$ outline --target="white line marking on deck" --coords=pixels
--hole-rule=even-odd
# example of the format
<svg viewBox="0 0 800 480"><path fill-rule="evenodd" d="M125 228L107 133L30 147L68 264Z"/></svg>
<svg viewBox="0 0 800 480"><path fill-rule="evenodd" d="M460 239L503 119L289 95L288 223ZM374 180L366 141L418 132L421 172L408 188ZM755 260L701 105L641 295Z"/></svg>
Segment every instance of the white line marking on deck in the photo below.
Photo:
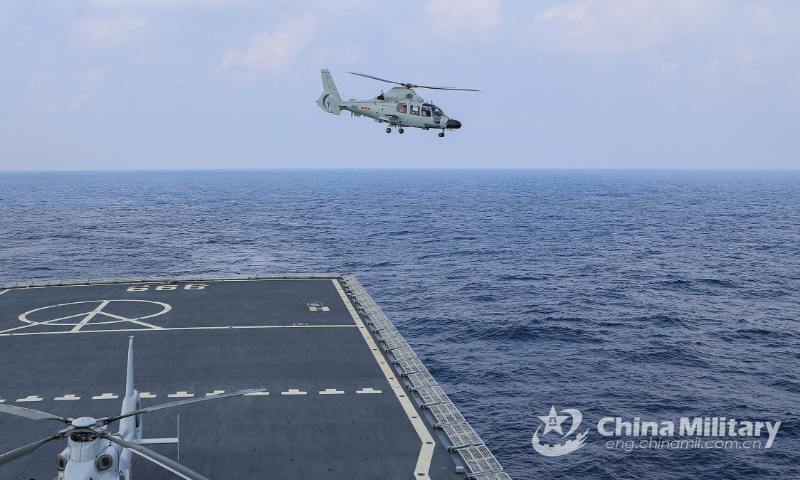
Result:
<svg viewBox="0 0 800 480"><path fill-rule="evenodd" d="M56 401L75 401L80 400L81 397L77 397L76 395L72 394L68 394L66 395L61 397L57 397L53 399Z"/></svg>
<svg viewBox="0 0 800 480"><path fill-rule="evenodd" d="M151 395L150 392L140 392L140 398L156 398L156 395Z"/></svg>
<svg viewBox="0 0 800 480"><path fill-rule="evenodd" d="M256 392L245 394L245 396L264 396L269 395L269 392L265 391L261 391L263 392Z"/></svg>
<svg viewBox="0 0 800 480"><path fill-rule="evenodd" d="M101 395L92 397L93 400L100 400L115 399L119 398L119 396L112 393L104 393Z"/></svg>
<svg viewBox="0 0 800 480"><path fill-rule="evenodd" d="M10 290L5 289L7 290L4 290L0 291L0 295L2 295L9 291Z"/></svg>
<svg viewBox="0 0 800 480"><path fill-rule="evenodd" d="M314 312L317 311L321 311L326 312L330 311L330 308L328 307L308 307L310 311Z"/></svg>
<svg viewBox="0 0 800 480"><path fill-rule="evenodd" d="M207 393L206 396L212 396L221 394L225 393L225 390L215 390L215 391L211 393Z"/></svg>
<svg viewBox="0 0 800 480"><path fill-rule="evenodd" d="M128 322L152 329L162 329L160 327L143 322L140 320L161 315L170 311L172 306L164 303L146 300L126 299L128 300L98 300L73 302L42 307L25 312L17 318L26 325L0 331L1 334L41 325L73 326L70 332L79 332L98 315L102 316L101 320L93 323L97 325L101 325ZM111 302L132 302L153 304L158 306L162 309L157 313L140 317L128 318L103 311ZM42 315L50 316L57 315L58 307L86 304L90 305L95 303L99 304L92 310L85 310L81 313L40 321L30 320L28 316L35 313L45 311ZM83 317L78 323L73 323L78 317ZM58 323L66 320L72 321L67 323ZM40 332L44 334L53 332Z"/></svg>
<svg viewBox="0 0 800 480"><path fill-rule="evenodd" d="M415 479L420 480L430 480L429 471L435 445L433 438L408 397L401 388L394 388L393 390L419 437L422 443L415 470ZM395 374L387 364L383 363L384 359L373 339L366 329L360 331L376 361L389 382L394 386ZM366 327L337 280L331 279L342 300L350 313L357 327Z"/></svg>
<svg viewBox="0 0 800 480"><path fill-rule="evenodd" d="M0 403L4 403L5 401L5 399L0 398Z"/></svg>
<svg viewBox="0 0 800 480"><path fill-rule="evenodd" d="M280 393L283 395L305 395L308 393L304 391L300 391L299 389L288 389L288 391L282 392Z"/></svg>
<svg viewBox="0 0 800 480"><path fill-rule="evenodd" d="M116 333L123 332L150 332L156 330L160 332L165 331L181 331L204 330L241 329L261 329L284 328L353 328L357 325L269 325L267 326L261 325L255 326L232 326L186 327L160 327L156 329L147 328L125 329L95 330L64 331L44 332L16 333L0 333L0 337L11 336L51 335L72 334ZM10 329L2 332L8 332L15 329Z"/></svg>
<svg viewBox="0 0 800 480"><path fill-rule="evenodd" d="M18 398L17 402L36 402L41 401L44 399L35 395L32 395L25 398L19 399Z"/></svg>
<svg viewBox="0 0 800 480"><path fill-rule="evenodd" d="M191 394L186 391L178 391L177 393L171 394L168 395L168 398L189 398L194 397L194 394Z"/></svg>
<svg viewBox="0 0 800 480"><path fill-rule="evenodd" d="M341 394L345 394L345 392L334 389L327 389L323 391L319 391L320 396L321 395L330 395Z"/></svg>
<svg viewBox="0 0 800 480"><path fill-rule="evenodd" d="M373 389L374 388L366 387L368 388L364 388L361 390L357 390L356 394L357 393L359 394L382 393L382 391Z"/></svg>

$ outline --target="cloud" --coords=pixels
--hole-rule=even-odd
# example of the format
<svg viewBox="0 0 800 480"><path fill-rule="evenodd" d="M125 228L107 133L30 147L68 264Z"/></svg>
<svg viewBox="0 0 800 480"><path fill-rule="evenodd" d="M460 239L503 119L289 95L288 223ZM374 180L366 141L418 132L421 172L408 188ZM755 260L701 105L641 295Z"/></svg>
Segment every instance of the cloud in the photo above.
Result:
<svg viewBox="0 0 800 480"><path fill-rule="evenodd" d="M444 32L450 35L454 35L468 31L484 33L492 31L501 24L500 0L431 0L423 11L429 18L430 22L438 32Z"/></svg>
<svg viewBox="0 0 800 480"><path fill-rule="evenodd" d="M231 5L247 3L253 3L252 0L93 0L92 3L97 6L107 8L149 7L174 7L197 6L217 8L224 7Z"/></svg>
<svg viewBox="0 0 800 480"><path fill-rule="evenodd" d="M140 17L123 16L112 18L93 18L76 21L73 25L73 29L79 44L97 48L131 45L139 42L149 26L148 20Z"/></svg>
<svg viewBox="0 0 800 480"><path fill-rule="evenodd" d="M259 32L252 37L250 44L246 50L230 49L225 52L219 70L240 71L275 73L287 68L304 48L312 42L317 29L317 22L315 18L307 16L301 18L290 20L279 25L271 31L265 30Z"/></svg>
<svg viewBox="0 0 800 480"><path fill-rule="evenodd" d="M78 77L78 79L89 84L94 86L98 86L105 82L108 76L108 74L106 70L102 68L97 68L88 71L82 75Z"/></svg>
<svg viewBox="0 0 800 480"><path fill-rule="evenodd" d="M345 10L357 7L365 7L370 0L288 0L265 2L257 0L91 0L95 6L111 9L122 8L148 8L152 9L161 8L192 7L199 7L221 9L241 5L248 6L261 6L269 3L273 4L281 3L286 5L303 4L316 9L337 10Z"/></svg>
<svg viewBox="0 0 800 480"><path fill-rule="evenodd" d="M722 21L724 16L730 12L728 0L668 0L581 0L576 2L556 5L538 14L533 23L531 39L534 46L541 49L564 52L589 53L607 53L645 50L664 42L668 37L699 29L707 28Z"/></svg>

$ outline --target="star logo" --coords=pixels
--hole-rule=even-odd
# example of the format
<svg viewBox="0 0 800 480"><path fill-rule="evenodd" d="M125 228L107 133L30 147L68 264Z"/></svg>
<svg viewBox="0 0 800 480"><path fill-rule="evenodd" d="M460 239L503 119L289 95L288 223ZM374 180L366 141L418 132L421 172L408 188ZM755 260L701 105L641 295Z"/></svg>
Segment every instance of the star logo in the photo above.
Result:
<svg viewBox="0 0 800 480"><path fill-rule="evenodd" d="M543 422L545 426L544 430L541 434L542 438L550 432L554 432L561 436L561 439L565 439L574 433L579 427L582 421L582 415L580 411L575 409L565 409L559 412L568 415L559 415L553 405L548 415L537 417ZM585 443L589 428L583 433L578 433L574 439L567 440L562 444L553 442L553 444L545 443L541 443L539 434L541 424L537 429L533 436L532 443L534 449L542 455L551 457L556 456L561 456L573 452L582 447ZM570 428L565 435L563 432L562 423L571 417L572 421Z"/></svg>
<svg viewBox="0 0 800 480"><path fill-rule="evenodd" d="M555 406L551 406L551 410L548 416L541 416L537 417L545 424L545 429L541 435L546 435L550 431L556 431L558 434L563 435L561 424L567 419L571 417L567 416L558 416L554 407Z"/></svg>

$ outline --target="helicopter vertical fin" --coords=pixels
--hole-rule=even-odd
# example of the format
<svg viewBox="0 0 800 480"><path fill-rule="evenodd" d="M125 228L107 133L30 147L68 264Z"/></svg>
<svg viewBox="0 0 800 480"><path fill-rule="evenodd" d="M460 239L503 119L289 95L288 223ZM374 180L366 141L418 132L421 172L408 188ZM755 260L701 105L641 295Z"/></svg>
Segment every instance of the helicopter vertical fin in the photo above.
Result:
<svg viewBox="0 0 800 480"><path fill-rule="evenodd" d="M128 358L127 362L126 383L126 390L125 397L132 397L134 392L134 385L133 362L133 336L130 336L129 341Z"/></svg>
<svg viewBox="0 0 800 480"><path fill-rule="evenodd" d="M337 88L328 69L321 70L323 87L324 89L317 102L321 109L329 113L337 115L341 114L341 109L339 106L341 99Z"/></svg>
<svg viewBox="0 0 800 480"><path fill-rule="evenodd" d="M133 335L129 339L129 343L126 374L126 386L125 397L122 402L121 415L137 410L141 407L139 392L134 389L134 378L133 365L134 361L133 344ZM120 421L120 434L125 438L130 440L141 437L142 429L141 422L134 417L129 418L125 418Z"/></svg>

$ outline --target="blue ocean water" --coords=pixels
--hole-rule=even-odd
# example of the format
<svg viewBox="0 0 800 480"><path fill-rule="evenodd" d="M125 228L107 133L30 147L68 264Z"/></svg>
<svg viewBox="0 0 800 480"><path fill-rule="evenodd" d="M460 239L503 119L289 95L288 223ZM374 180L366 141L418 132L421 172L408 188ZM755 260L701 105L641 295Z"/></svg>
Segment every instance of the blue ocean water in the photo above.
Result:
<svg viewBox="0 0 800 480"><path fill-rule="evenodd" d="M800 172L507 171L250 171L236 172L0 173L0 284L22 280L223 273L339 272L355 274L391 319L513 478L571 479L708 478L721 479L800 478ZM719 417L782 423L771 449L609 449L596 427L600 417L677 422L680 417ZM534 450L530 439L552 407L582 411L582 430L590 428L585 447L567 455L547 458Z"/></svg>

